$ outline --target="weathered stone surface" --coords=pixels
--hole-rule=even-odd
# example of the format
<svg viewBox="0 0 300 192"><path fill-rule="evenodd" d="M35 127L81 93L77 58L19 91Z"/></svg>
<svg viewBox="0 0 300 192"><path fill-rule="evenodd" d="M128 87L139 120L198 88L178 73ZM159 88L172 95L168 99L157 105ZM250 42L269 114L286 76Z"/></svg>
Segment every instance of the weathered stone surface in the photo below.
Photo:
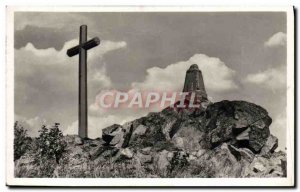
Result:
<svg viewBox="0 0 300 192"><path fill-rule="evenodd" d="M128 148L124 148L126 149L120 149L120 152L119 150L121 157L126 157L124 158L131 159L133 156L133 152Z"/></svg>
<svg viewBox="0 0 300 192"><path fill-rule="evenodd" d="M142 153L145 155L149 155L151 151L151 148L153 147L146 147L142 149L141 152Z"/></svg>
<svg viewBox="0 0 300 192"><path fill-rule="evenodd" d="M250 127L248 128L240 133L240 134L236 136L236 140L239 141L248 140L249 142L249 137Z"/></svg>
<svg viewBox="0 0 300 192"><path fill-rule="evenodd" d="M141 153L137 153L137 156L140 161L142 165L146 163L151 163L152 161L152 156L150 155L145 155Z"/></svg>
<svg viewBox="0 0 300 192"><path fill-rule="evenodd" d="M174 141L174 145L179 149L183 149L184 147L184 141L182 137L176 137L172 140Z"/></svg>
<svg viewBox="0 0 300 192"><path fill-rule="evenodd" d="M97 147L95 147L90 150L89 153L90 159L94 160L100 156L106 149L105 147L101 146Z"/></svg>
<svg viewBox="0 0 300 192"><path fill-rule="evenodd" d="M141 124L139 124L133 131L130 137L130 140L133 141L138 141L141 136L144 136L147 130L147 127Z"/></svg>
<svg viewBox="0 0 300 192"><path fill-rule="evenodd" d="M192 163L191 167L192 173L198 175L198 177L238 177L240 172L242 168L242 166L236 158L231 152L228 147L227 143L223 143L222 145L215 148L209 152L204 154L194 162Z"/></svg>
<svg viewBox="0 0 300 192"><path fill-rule="evenodd" d="M192 161L197 159L198 158L194 155L190 154L188 157L188 161Z"/></svg>
<svg viewBox="0 0 300 192"><path fill-rule="evenodd" d="M117 148L107 148L109 149L105 149L101 154L101 156L105 157L106 158L115 156L119 151L119 149Z"/></svg>
<svg viewBox="0 0 300 192"><path fill-rule="evenodd" d="M124 139L124 133L125 132L121 131L117 133L116 134L113 138L109 144L110 145L117 147L119 147L119 148L123 145Z"/></svg>
<svg viewBox="0 0 300 192"><path fill-rule="evenodd" d="M199 122L189 122L187 121L182 123L180 128L174 136L173 135L172 141L177 148L190 152L198 150L201 148L203 148L201 141L204 141L205 139L205 133L199 130L198 126L199 124Z"/></svg>
<svg viewBox="0 0 300 192"><path fill-rule="evenodd" d="M265 168L263 164L259 162L255 162L253 165L253 171L256 172L261 172L265 171L266 168Z"/></svg>
<svg viewBox="0 0 300 192"><path fill-rule="evenodd" d="M241 147L245 147L249 148L255 152L258 153L266 142L269 135L269 126L272 121L268 114L266 110L261 107L254 104L243 101L222 101L217 103L212 104L207 108L206 113L206 121L207 139L209 142L211 147L215 147L224 142L232 141L233 142L237 142Z"/></svg>
<svg viewBox="0 0 300 192"><path fill-rule="evenodd" d="M162 175L166 175L167 173L167 169L170 164L169 160L170 161L172 159L173 155L170 155L173 153L168 152L170 151L164 150L160 152L155 156L155 164L158 171L161 172Z"/></svg>
<svg viewBox="0 0 300 192"><path fill-rule="evenodd" d="M269 128L269 124L270 126L272 120L271 119L269 116L267 116L253 124L249 127L251 128L249 132L249 146L252 150L256 152L256 153L260 151L261 149L265 144L270 134Z"/></svg>
<svg viewBox="0 0 300 192"><path fill-rule="evenodd" d="M285 154L281 152L274 152L271 156L267 157L257 156L253 159L249 166L245 167L243 171L242 172L241 177L283 177L285 173L285 169L282 169L281 164L282 160L284 161L286 158Z"/></svg>
<svg viewBox="0 0 300 192"><path fill-rule="evenodd" d="M196 155L197 157L201 157L206 151L207 150L201 149L197 151Z"/></svg>
<svg viewBox="0 0 300 192"><path fill-rule="evenodd" d="M250 150L246 148L237 148L231 145L228 145L228 148L231 152L236 158L238 160L240 160L244 159L249 162L253 162L252 161L255 156L254 153Z"/></svg>
<svg viewBox="0 0 300 192"><path fill-rule="evenodd" d="M267 140L265 144L261 150L260 154L264 156L264 155L268 155L274 152L275 150L278 146L278 138L274 137L276 136L270 135Z"/></svg>
<svg viewBox="0 0 300 192"><path fill-rule="evenodd" d="M147 130L147 127L143 125L139 125L133 132L133 136L134 135L140 136L145 134Z"/></svg>
<svg viewBox="0 0 300 192"><path fill-rule="evenodd" d="M102 130L102 138L106 143L106 145L109 145L114 146L119 148L122 147L123 143L124 143L124 139L126 130L120 125L115 124Z"/></svg>

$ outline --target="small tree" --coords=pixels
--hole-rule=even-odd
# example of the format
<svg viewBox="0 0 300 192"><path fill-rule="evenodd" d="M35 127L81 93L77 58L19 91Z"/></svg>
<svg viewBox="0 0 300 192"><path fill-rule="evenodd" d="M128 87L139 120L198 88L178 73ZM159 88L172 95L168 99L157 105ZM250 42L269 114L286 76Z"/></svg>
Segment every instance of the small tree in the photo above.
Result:
<svg viewBox="0 0 300 192"><path fill-rule="evenodd" d="M66 143L63 139L63 135L61 131L59 129L59 123L55 123L54 126L49 129L44 125L41 128L39 137L37 139L37 146L39 151L38 154L39 155L41 159L52 160L50 159L55 159L56 162L59 163L59 160L64 152L66 147Z"/></svg>
<svg viewBox="0 0 300 192"><path fill-rule="evenodd" d="M18 121L16 121L14 125L14 160L20 159L19 158L23 155L24 155L26 151L30 149L31 138L29 136L28 138L27 130L22 127L24 126L19 125Z"/></svg>

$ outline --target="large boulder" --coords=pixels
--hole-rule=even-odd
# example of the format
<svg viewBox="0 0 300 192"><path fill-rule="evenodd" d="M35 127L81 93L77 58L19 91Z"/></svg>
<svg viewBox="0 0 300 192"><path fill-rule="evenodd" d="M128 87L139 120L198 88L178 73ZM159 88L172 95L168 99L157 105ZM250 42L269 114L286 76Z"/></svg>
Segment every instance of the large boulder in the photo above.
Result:
<svg viewBox="0 0 300 192"><path fill-rule="evenodd" d="M102 130L102 138L105 142L105 146L106 145L114 146L119 148L122 147L122 146L124 142L124 138L126 134L126 129L124 129L121 125L115 124Z"/></svg>
<svg viewBox="0 0 300 192"><path fill-rule="evenodd" d="M259 153L262 148L266 142L270 134L269 127L272 121L268 114L266 110L259 106L248 102L242 101L222 101L209 105L205 114L206 139L211 149L225 142L231 143L239 147L245 147L251 149L254 153Z"/></svg>

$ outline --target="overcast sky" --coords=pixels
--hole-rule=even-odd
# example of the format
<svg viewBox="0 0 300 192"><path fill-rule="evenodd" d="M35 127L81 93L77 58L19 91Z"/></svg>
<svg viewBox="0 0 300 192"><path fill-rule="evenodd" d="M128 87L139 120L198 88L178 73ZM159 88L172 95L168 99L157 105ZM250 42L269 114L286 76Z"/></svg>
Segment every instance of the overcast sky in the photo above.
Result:
<svg viewBox="0 0 300 192"><path fill-rule="evenodd" d="M150 89L180 91L183 85L185 72L191 64L196 63L202 71L207 92L210 97L214 102L226 99L231 100L244 100L258 104L267 109L273 120L270 130L272 134L278 137L280 149L284 149L286 138L286 14L278 12L257 13L138 13L33 13L20 12L15 14L15 108L16 120L20 120L33 136L37 136L37 131L43 123L48 124L59 122L64 133L77 133L78 97L78 56L70 58L66 56L66 50L78 44L79 25L87 24L89 39L97 35L101 40L101 45L88 51L89 136L94 137L101 137L101 129L114 123L123 123L146 114L146 110L102 110L93 105L97 93L106 89L115 89L125 91L133 89L152 90Z"/></svg>

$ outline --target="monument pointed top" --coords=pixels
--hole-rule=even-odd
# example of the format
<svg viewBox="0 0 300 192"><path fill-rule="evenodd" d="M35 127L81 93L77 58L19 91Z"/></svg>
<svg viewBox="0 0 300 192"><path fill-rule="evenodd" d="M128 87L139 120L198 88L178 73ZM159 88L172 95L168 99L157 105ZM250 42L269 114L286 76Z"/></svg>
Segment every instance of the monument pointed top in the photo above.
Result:
<svg viewBox="0 0 300 192"><path fill-rule="evenodd" d="M195 92L197 93L197 97L201 98L201 100L208 98L206 92L202 75L202 73L199 69L197 64L192 64L188 70L187 69L185 80L183 91L184 92Z"/></svg>
<svg viewBox="0 0 300 192"><path fill-rule="evenodd" d="M192 64L188 70L188 71L192 71L195 70L199 71L199 68L197 64Z"/></svg>

